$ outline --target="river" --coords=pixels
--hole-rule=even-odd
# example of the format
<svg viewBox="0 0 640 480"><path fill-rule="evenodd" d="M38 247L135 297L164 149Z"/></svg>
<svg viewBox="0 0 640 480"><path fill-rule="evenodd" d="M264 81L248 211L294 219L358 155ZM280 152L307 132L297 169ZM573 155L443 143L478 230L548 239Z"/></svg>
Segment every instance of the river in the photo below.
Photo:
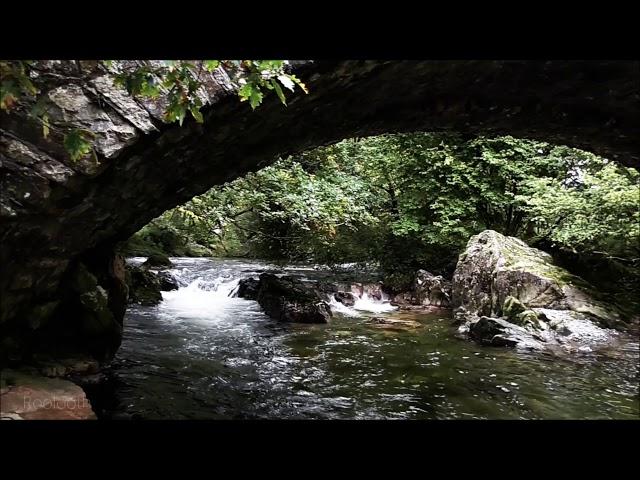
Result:
<svg viewBox="0 0 640 480"><path fill-rule="evenodd" d="M400 312L383 301L363 300L352 308L340 307L329 325L281 324L265 316L256 302L229 296L239 279L270 266L266 262L217 259L173 258L173 272L183 285L179 290L163 293L163 302L156 307L129 306L122 345L109 371L108 394L103 392L97 408L100 418L187 419L638 419L640 410L638 387L639 339L630 337L616 351L574 354L568 357L481 346L457 336L448 310L432 313ZM417 320L423 327L405 332L375 328L365 322L372 315ZM312 277L321 274L311 268L294 267L288 272ZM142 258L128 260L138 264Z"/></svg>

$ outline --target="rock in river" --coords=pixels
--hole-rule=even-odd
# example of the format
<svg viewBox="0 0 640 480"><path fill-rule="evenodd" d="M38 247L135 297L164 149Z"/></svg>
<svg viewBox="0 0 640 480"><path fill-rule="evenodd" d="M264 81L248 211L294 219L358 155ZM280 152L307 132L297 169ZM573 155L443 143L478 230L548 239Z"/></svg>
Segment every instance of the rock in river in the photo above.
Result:
<svg viewBox="0 0 640 480"><path fill-rule="evenodd" d="M390 330L403 331L416 329L422 327L422 325L420 322L413 320L409 320L390 318L376 317L372 317L366 322L371 326L384 329Z"/></svg>
<svg viewBox="0 0 640 480"><path fill-rule="evenodd" d="M277 320L285 322L310 323L328 323L332 315L329 304L325 301L315 289L298 279L285 276L281 277L268 273L262 273L257 286L257 294L255 294L256 284L245 282L243 296L250 298L253 294L267 315Z"/></svg>
<svg viewBox="0 0 640 480"><path fill-rule="evenodd" d="M531 247L517 238L504 236L490 229L470 238L465 250L460 256L453 279L452 303L456 310L454 314L458 322L462 323L461 330L482 343L533 346L538 347L541 341L548 345L566 344L566 336L562 332L573 327L574 333L570 340L577 344L589 344L613 339L617 334L610 328L621 328L624 324L617 308L603 301L596 289L582 279L555 265L551 255Z"/></svg>
<svg viewBox="0 0 640 480"><path fill-rule="evenodd" d="M161 271L157 273L157 278L159 283L160 291L170 291L179 289L180 285L174 276L170 272L166 271Z"/></svg>
<svg viewBox="0 0 640 480"><path fill-rule="evenodd" d="M445 280L442 276L433 274L425 270L417 270L413 285L413 295L416 303L420 305L426 305L442 307L449 307L451 300L451 281Z"/></svg>
<svg viewBox="0 0 640 480"><path fill-rule="evenodd" d="M127 265L126 276L126 281L129 288L129 303L138 303L144 305L156 305L162 301L161 287L160 282L156 274L146 269L137 266Z"/></svg>
<svg viewBox="0 0 640 480"><path fill-rule="evenodd" d="M260 280L253 278L246 278L240 280L238 284L238 288L236 292L235 291L235 296L252 300L256 300L257 298L260 285Z"/></svg>
<svg viewBox="0 0 640 480"><path fill-rule="evenodd" d="M149 256L146 261L142 265L142 267L147 268L156 268L160 267L164 268L168 267L172 267L173 265L171 261L167 256L160 254L154 254Z"/></svg>
<svg viewBox="0 0 640 480"><path fill-rule="evenodd" d="M355 295L353 293L349 292L337 291L339 292L334 293L334 297L336 301L337 301L348 307L351 307L355 305L356 299Z"/></svg>

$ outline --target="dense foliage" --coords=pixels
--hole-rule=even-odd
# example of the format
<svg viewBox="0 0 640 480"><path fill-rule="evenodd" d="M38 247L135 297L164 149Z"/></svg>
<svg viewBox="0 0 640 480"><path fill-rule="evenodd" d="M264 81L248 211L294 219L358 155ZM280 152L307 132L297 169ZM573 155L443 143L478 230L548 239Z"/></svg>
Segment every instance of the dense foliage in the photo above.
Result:
<svg viewBox="0 0 640 480"><path fill-rule="evenodd" d="M416 133L348 140L278 161L269 167L219 187L163 215L141 233L168 232L209 247L218 254L333 263L379 261L390 282L402 288L416 268L425 268L451 274L458 255L470 236L488 228L521 238L530 243L634 263L639 256L640 222L638 203L640 176L636 170L616 165L589 153L566 147L508 137L467 139L449 135Z"/></svg>

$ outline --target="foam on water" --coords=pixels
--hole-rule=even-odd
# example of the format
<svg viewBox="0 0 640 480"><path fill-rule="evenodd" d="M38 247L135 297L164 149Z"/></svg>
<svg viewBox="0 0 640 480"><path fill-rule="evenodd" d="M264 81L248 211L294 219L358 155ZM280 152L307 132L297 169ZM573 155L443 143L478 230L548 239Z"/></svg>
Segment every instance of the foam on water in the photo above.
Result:
<svg viewBox="0 0 640 480"><path fill-rule="evenodd" d="M328 303L329 303L333 311L348 317L357 317L362 316L362 312L377 313L383 313L397 310L397 307L391 305L388 301L382 300L377 300L364 293L362 297L356 299L353 307L349 307L337 301L332 294Z"/></svg>
<svg viewBox="0 0 640 480"><path fill-rule="evenodd" d="M194 280L186 286L173 291L162 292L163 301L158 308L163 312L183 318L215 319L230 306L243 300L229 296L231 292L237 287L239 278L223 278L210 281L200 278Z"/></svg>
<svg viewBox="0 0 640 480"><path fill-rule="evenodd" d="M357 310L370 312L377 313L381 313L393 311L398 308L383 300L384 301L377 300L371 297L366 293L364 293L361 298L356 299L353 309Z"/></svg>

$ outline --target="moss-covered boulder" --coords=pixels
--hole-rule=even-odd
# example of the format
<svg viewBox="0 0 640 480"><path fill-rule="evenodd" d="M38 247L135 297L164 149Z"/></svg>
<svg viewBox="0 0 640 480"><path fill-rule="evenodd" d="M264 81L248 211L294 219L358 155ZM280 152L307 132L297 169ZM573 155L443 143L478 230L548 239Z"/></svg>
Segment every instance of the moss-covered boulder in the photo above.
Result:
<svg viewBox="0 0 640 480"><path fill-rule="evenodd" d="M552 257L543 251L533 248L517 238L505 236L492 230L486 230L470 239L464 252L460 255L453 279L452 301L454 307L462 307L479 316L497 316L504 315L514 319L526 309L543 308L575 311L591 318L606 327L614 328L623 327L620 314L616 307L603 301L596 289L580 278L554 264Z"/></svg>
<svg viewBox="0 0 640 480"><path fill-rule="evenodd" d="M206 257L213 256L214 252L209 248L205 246L195 243L188 243L185 247L184 251L185 255L191 257Z"/></svg>
<svg viewBox="0 0 640 480"><path fill-rule="evenodd" d="M147 268L169 268L173 266L173 264L169 258L165 255L161 254L153 254L148 257L146 261L142 265L142 267Z"/></svg>
<svg viewBox="0 0 640 480"><path fill-rule="evenodd" d="M151 306L159 304L162 300L161 287L160 282L156 274L140 267L128 265L126 273L126 281L129 288L129 303L134 303Z"/></svg>
<svg viewBox="0 0 640 480"><path fill-rule="evenodd" d="M538 316L536 312L532 310L525 310L515 315L515 316L511 322L524 327L540 328L539 320Z"/></svg>
<svg viewBox="0 0 640 480"><path fill-rule="evenodd" d="M85 342L85 346L96 358L105 359L113 355L119 346L122 335L122 325L114 314L113 307L108 291L98 283L97 277L92 273L88 269L83 263L79 262L73 272L70 283L70 288L75 294L74 307L71 311L67 311L67 315L73 315L73 319L77 324L78 331Z"/></svg>

